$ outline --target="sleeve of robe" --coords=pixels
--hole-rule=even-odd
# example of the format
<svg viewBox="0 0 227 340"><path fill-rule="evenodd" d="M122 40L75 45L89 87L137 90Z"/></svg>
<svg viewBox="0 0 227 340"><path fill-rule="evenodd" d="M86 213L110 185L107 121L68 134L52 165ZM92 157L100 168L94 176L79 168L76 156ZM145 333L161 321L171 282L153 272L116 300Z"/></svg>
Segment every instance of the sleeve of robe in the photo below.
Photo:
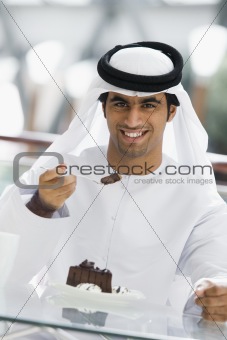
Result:
<svg viewBox="0 0 227 340"><path fill-rule="evenodd" d="M0 201L0 231L16 234L20 235L20 240L18 254L9 279L14 285L16 281L19 284L28 283L37 272L39 272L50 259L50 256L57 256L57 251L56 246L59 240L64 233L67 233L67 228L70 228L71 223L71 219L67 211L67 206L59 211L56 211L51 219L40 217L32 213L25 205L30 199L36 189L19 189L15 184L10 187L8 187L2 195ZM37 183L37 174L31 171L29 171L23 179L23 183Z"/></svg>
<svg viewBox="0 0 227 340"><path fill-rule="evenodd" d="M30 211L25 205L31 198L37 188L40 174L45 171L43 168L36 170L31 169L20 178L20 183L24 184L22 189L16 185L6 188L0 199L0 231L3 231L20 235L20 242L17 257L9 279L9 283L27 284L38 272L40 272L47 263L51 266L50 262L57 258L62 249L62 244L64 245L75 226L75 221L70 215L67 206L67 199L65 205L53 214L52 218L46 218L38 216ZM65 164L70 164L75 165L79 163L86 164L82 157L77 157L64 154L63 157ZM46 168L55 168L59 163L57 157L48 158L44 166ZM35 186L32 188L28 187L27 184Z"/></svg>
<svg viewBox="0 0 227 340"><path fill-rule="evenodd" d="M184 248L178 266L177 274L179 274L190 278L192 287L189 297L184 309L184 312L195 314L200 314L202 309L194 303L195 295L193 290L199 282L201 280L205 278L211 278L216 280L216 282L223 281L223 279L227 281L227 205L216 193L207 204L207 210L201 217L197 224L193 229Z"/></svg>

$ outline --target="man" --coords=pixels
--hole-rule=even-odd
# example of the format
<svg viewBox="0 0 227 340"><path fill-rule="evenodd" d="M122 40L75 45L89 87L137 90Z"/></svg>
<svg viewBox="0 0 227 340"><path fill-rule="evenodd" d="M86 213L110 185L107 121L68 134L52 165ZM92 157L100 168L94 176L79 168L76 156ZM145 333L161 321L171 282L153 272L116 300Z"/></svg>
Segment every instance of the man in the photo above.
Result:
<svg viewBox="0 0 227 340"><path fill-rule="evenodd" d="M60 164L53 158L45 160L45 156L38 160L31 171L23 177L23 189L19 191L15 186L6 192L2 199L1 218L4 223L3 230L21 234L21 244L14 270L14 278L21 282L27 282L46 265L42 273L46 272L45 280L65 282L69 266L80 263L87 258L101 268L107 267L113 274L113 283L141 291L155 303L163 305L167 303L175 276L180 274L193 293L190 297L184 296L186 304L185 310L202 313L203 318L219 321L227 320L227 267L226 260L227 250L226 205L216 192L213 175L210 171L210 163L206 156L207 136L193 109L189 98L180 83L183 64L181 54L169 45L155 42L143 42L122 46L117 46L102 57L98 64L98 74L91 86L80 110L67 131L47 151L61 153L64 159ZM112 172L120 172L121 180L111 185L104 186L88 180L86 176L98 182ZM32 262L31 268L22 269L28 255ZM38 184L38 190L28 188L29 184ZM41 167L49 168L41 174Z"/></svg>

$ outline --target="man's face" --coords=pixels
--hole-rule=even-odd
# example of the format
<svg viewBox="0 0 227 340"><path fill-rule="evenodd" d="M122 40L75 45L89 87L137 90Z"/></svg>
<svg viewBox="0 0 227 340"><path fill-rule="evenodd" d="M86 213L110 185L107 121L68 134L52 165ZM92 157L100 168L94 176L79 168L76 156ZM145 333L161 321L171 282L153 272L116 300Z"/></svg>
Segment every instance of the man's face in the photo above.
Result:
<svg viewBox="0 0 227 340"><path fill-rule="evenodd" d="M161 152L162 148L163 133L167 122L167 105L165 93L161 93L150 96L142 97L132 96L128 96L113 92L109 92L105 106L103 105L105 112L110 135L110 147L122 156L130 158L145 157L150 155L154 152L157 151ZM168 121L172 120L176 111L176 106L171 106L170 111L170 116Z"/></svg>

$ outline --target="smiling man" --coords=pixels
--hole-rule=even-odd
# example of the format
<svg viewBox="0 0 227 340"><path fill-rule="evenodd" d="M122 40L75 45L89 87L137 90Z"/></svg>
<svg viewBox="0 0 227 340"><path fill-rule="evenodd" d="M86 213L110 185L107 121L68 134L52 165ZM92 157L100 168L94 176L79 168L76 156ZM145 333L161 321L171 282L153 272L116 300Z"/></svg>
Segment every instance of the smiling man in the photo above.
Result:
<svg viewBox="0 0 227 340"><path fill-rule="evenodd" d="M139 174L144 175L148 174L147 167L152 166L153 171L157 169L161 164L162 158L162 150L163 136L166 124L172 120L176 112L176 106L172 104L167 104L167 97L170 102L171 94L160 93L153 96L137 97L139 96L126 96L118 93L111 92L108 94L102 95L100 99L103 104L103 109L107 122L108 127L110 134L107 156L109 163L116 168L126 164L130 170L129 174L135 173L129 168L136 165L142 170Z"/></svg>
<svg viewBox="0 0 227 340"><path fill-rule="evenodd" d="M177 287L177 299L187 311L200 313L204 318L222 321L227 319L227 230L226 226L227 216L226 204L217 193L213 172L203 172L212 167L206 155L207 145L207 134L199 121L188 96L181 84L183 60L179 52L171 46L156 42L141 42L133 44L118 46L107 52L98 62L98 73L91 85L78 113L67 131L54 142L48 151L60 153L64 159L62 171L65 175L65 168L72 164L98 170L92 178L96 183L71 173L62 178L56 170L58 163L56 159L47 160L42 156L22 178L23 188L12 187L1 197L1 229L21 234L21 245L13 273L13 281L27 282L35 275L38 283L42 275L39 271L46 266L45 280L65 282L69 267L88 259L101 268L108 268L113 274L113 285L119 285L138 290L156 304L165 305L171 301L171 291L176 277L181 275L183 285L188 287L189 295ZM97 183L109 171L121 173L121 180L111 185L103 186ZM195 166L204 171L196 174L189 172ZM179 169L187 170L170 174L167 169ZM50 169L41 174L40 166ZM32 265L25 266L28 256ZM35 189L27 188L31 184L37 184ZM197 181L187 181L192 175ZM59 185L53 189L52 184ZM195 183L208 183L203 185Z"/></svg>

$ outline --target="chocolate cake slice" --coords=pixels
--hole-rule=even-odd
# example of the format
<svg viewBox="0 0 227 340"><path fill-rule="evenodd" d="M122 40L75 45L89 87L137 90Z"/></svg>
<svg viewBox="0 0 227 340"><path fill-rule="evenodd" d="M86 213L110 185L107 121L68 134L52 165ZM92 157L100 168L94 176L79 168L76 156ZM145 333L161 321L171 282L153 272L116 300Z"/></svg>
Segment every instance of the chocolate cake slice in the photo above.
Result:
<svg viewBox="0 0 227 340"><path fill-rule="evenodd" d="M102 270L97 267L95 269L94 264L94 262L90 262L86 260L85 260L78 266L70 266L69 271L67 279L66 284L77 287L76 286L82 283L91 283L96 285L100 287L102 291L108 293L112 293L112 288L111 284L112 278L112 274L108 269L104 269Z"/></svg>

